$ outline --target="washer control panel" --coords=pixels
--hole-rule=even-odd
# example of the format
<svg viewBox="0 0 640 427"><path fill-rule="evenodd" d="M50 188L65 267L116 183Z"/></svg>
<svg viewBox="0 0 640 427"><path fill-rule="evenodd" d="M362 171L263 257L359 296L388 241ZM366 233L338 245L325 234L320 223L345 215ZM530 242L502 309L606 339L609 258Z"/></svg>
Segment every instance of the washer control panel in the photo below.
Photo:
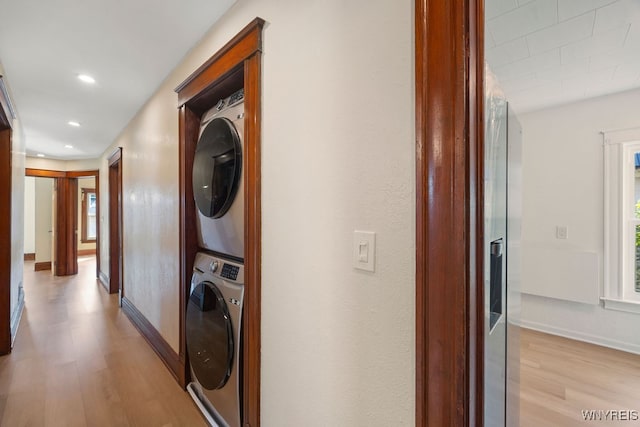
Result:
<svg viewBox="0 0 640 427"><path fill-rule="evenodd" d="M228 281L240 285L244 285L244 265L240 262L226 259L216 256L201 252L197 253L193 268L194 273L200 274L199 281L208 280L213 282L216 278Z"/></svg>
<svg viewBox="0 0 640 427"><path fill-rule="evenodd" d="M237 277L238 277L239 267L231 264L224 263L220 275L223 279L224 278L236 281Z"/></svg>
<svg viewBox="0 0 640 427"><path fill-rule="evenodd" d="M228 99L228 105L231 106L244 99L244 89L242 89L232 94Z"/></svg>

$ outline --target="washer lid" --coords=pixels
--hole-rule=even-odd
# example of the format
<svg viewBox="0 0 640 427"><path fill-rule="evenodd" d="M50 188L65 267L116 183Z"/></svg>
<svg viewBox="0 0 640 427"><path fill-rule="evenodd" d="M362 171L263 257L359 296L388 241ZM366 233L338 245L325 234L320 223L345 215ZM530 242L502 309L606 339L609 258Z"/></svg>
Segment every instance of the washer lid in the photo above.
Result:
<svg viewBox="0 0 640 427"><path fill-rule="evenodd" d="M199 210L204 215L211 218L221 218L228 210L232 204L238 189L241 174L242 162L242 157L240 139L237 131L231 121L225 118L216 118L207 124L200 137L197 144L193 168L193 187L194 197Z"/></svg>
<svg viewBox="0 0 640 427"><path fill-rule="evenodd" d="M199 383L207 390L219 389L225 385L230 376L233 362L233 356L234 340L231 319L225 300L221 292L212 282L202 282L193 288L188 303L186 317L186 342L191 366Z"/></svg>

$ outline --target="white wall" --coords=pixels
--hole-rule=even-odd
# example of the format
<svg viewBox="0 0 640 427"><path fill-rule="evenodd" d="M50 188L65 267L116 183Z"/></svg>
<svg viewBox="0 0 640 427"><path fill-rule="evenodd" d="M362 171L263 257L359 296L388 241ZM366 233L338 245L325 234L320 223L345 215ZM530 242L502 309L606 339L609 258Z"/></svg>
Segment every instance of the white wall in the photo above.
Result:
<svg viewBox="0 0 640 427"><path fill-rule="evenodd" d="M24 205L24 253L35 254L35 177L24 177L25 182Z"/></svg>
<svg viewBox="0 0 640 427"><path fill-rule="evenodd" d="M50 178L35 177L35 204L36 208L35 215L35 262L39 263L52 261L52 238L53 234L52 217L53 208L52 204L53 188L54 179Z"/></svg>
<svg viewBox="0 0 640 427"><path fill-rule="evenodd" d="M524 134L523 165L524 196L523 215L523 290L522 307L522 320L524 325L551 332L615 347L640 352L640 335L634 332L640 328L640 316L603 309L597 299L602 295L604 190L603 185L603 139L600 131L628 128L640 126L640 117L637 113L640 106L640 89L531 113L519 116ZM556 239L555 225L568 226L568 240ZM554 258L556 262L544 263L548 258Z"/></svg>
<svg viewBox="0 0 640 427"><path fill-rule="evenodd" d="M414 345L415 198L414 157L413 1L334 0L298 1L239 0L177 67L109 149L105 151L101 165L101 204L107 206L107 158L117 146L123 146L123 173L124 279L125 293L174 348L178 345L178 133L177 96L172 90L256 16L265 18L263 65L262 186L263 263L262 268L262 421L264 426L414 426ZM357 229L377 231L377 268L373 275L352 269L352 232ZM101 266L108 266L108 227L102 222Z"/></svg>

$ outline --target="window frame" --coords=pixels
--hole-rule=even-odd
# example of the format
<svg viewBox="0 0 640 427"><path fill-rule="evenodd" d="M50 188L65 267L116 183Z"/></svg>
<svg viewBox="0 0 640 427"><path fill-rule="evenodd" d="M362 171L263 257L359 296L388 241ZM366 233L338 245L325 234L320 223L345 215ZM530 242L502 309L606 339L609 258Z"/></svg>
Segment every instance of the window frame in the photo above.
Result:
<svg viewBox="0 0 640 427"><path fill-rule="evenodd" d="M88 238L88 219L89 215L88 208L89 207L87 202L90 194L94 194L96 198L96 207L97 205L97 194L95 188L82 188L81 195L81 212L82 216L81 225L81 243L96 243L97 237L92 238ZM97 215L97 209L95 214ZM97 216L96 217L96 223L97 221Z"/></svg>
<svg viewBox="0 0 640 427"><path fill-rule="evenodd" d="M601 299L605 308L627 312L640 313L640 293L635 291L635 226L640 224L640 219L636 219L634 214L635 196L635 167L634 154L640 151L640 128L609 132L603 132L604 140L604 294Z"/></svg>

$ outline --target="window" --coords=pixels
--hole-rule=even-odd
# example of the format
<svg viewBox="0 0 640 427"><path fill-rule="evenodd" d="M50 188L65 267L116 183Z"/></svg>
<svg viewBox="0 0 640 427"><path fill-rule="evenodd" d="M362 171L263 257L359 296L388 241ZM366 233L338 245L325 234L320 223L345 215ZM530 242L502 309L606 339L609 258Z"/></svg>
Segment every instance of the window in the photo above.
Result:
<svg viewBox="0 0 640 427"><path fill-rule="evenodd" d="M640 129L605 133L604 155L605 163L605 202L604 217L605 244L604 277L605 282L603 302L606 308L640 313Z"/></svg>
<svg viewBox="0 0 640 427"><path fill-rule="evenodd" d="M95 189L83 188L82 191L82 199L81 240L82 243L95 242L97 233L96 213L97 199Z"/></svg>

